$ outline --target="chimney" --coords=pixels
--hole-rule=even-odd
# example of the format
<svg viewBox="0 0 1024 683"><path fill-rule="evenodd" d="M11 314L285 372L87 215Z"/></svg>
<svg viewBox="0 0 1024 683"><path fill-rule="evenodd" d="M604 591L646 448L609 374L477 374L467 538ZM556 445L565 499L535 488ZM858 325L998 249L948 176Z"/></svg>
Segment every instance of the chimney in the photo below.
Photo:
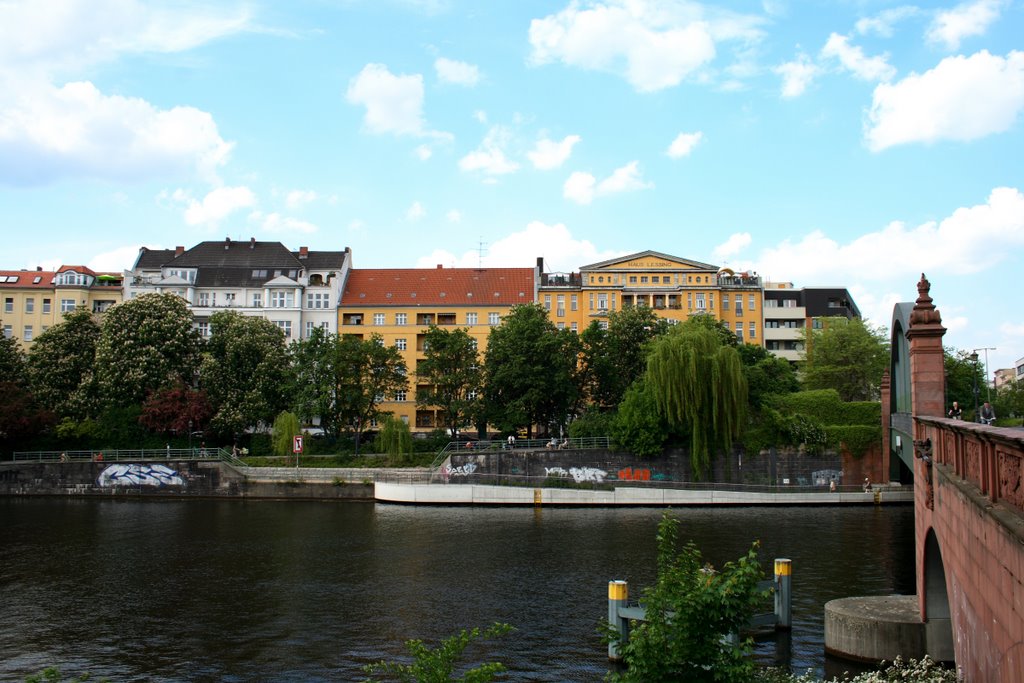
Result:
<svg viewBox="0 0 1024 683"><path fill-rule="evenodd" d="M175 249L175 257L179 256L184 253L184 249L185 250L183 246L176 246Z"/></svg>
<svg viewBox="0 0 1024 683"><path fill-rule="evenodd" d="M230 247L231 242L230 237L226 237L225 239L224 248L227 251Z"/></svg>
<svg viewBox="0 0 1024 683"><path fill-rule="evenodd" d="M543 273L544 271L544 258L542 257L537 257L537 269L539 273Z"/></svg>
<svg viewBox="0 0 1024 683"><path fill-rule="evenodd" d="M254 249L255 247L256 241L254 237L251 237L250 240L250 249Z"/></svg>
<svg viewBox="0 0 1024 683"><path fill-rule="evenodd" d="M439 269L443 269L443 265L441 264L437 264L436 268Z"/></svg>
<svg viewBox="0 0 1024 683"><path fill-rule="evenodd" d="M309 258L308 257L309 250L307 246L300 246L299 251L298 258L303 259Z"/></svg>
<svg viewBox="0 0 1024 683"><path fill-rule="evenodd" d="M41 266L37 266L36 269L37 272L41 272L42 271L42 267Z"/></svg>

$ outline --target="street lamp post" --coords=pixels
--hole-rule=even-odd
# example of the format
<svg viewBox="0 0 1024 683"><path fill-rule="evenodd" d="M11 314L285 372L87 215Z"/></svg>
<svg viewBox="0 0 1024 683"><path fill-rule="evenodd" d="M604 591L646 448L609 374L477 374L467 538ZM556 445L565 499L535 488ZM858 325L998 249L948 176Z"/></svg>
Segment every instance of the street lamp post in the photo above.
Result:
<svg viewBox="0 0 1024 683"><path fill-rule="evenodd" d="M977 423L979 412L979 388L977 382L978 361L979 357L975 349L969 357L974 365L974 372L972 372L972 383L975 405L975 415L974 419Z"/></svg>

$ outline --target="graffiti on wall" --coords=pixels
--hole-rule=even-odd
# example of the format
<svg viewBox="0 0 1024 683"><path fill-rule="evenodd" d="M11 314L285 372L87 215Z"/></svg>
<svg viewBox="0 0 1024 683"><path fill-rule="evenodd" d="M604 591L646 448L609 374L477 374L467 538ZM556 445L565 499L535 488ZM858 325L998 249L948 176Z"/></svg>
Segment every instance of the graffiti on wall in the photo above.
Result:
<svg viewBox="0 0 1024 683"><path fill-rule="evenodd" d="M545 467L545 475L549 477L569 477L569 472L563 468L559 466L553 467Z"/></svg>
<svg viewBox="0 0 1024 683"><path fill-rule="evenodd" d="M630 481L651 481L651 473L650 469L644 468L635 468L627 467L618 471L617 476L619 480Z"/></svg>
<svg viewBox="0 0 1024 683"><path fill-rule="evenodd" d="M160 487L173 485L184 486L186 481L175 471L162 464L116 464L106 467L98 478L96 483L101 487L126 486L149 486Z"/></svg>
<svg viewBox="0 0 1024 683"><path fill-rule="evenodd" d="M457 477L458 476L468 476L474 473L477 469L478 465L474 463L468 463L457 467L453 467L450 465L446 465L444 471L447 476Z"/></svg>
<svg viewBox="0 0 1024 683"><path fill-rule="evenodd" d="M545 467L545 475L549 477L571 477L576 483L593 482L603 482L607 476L607 472L600 469L589 467L573 467L567 470L559 465L552 467Z"/></svg>

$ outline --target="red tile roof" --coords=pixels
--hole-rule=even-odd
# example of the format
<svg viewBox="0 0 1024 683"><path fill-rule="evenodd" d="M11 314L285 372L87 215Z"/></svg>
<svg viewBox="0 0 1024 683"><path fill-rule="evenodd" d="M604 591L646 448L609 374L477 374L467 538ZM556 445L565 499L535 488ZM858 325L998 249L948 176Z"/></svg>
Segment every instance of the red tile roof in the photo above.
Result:
<svg viewBox="0 0 1024 683"><path fill-rule="evenodd" d="M53 280L55 273L51 271L21 270L0 270L0 287L5 288L22 288L49 289L53 289ZM39 282L34 282L37 276L40 278Z"/></svg>
<svg viewBox="0 0 1024 683"><path fill-rule="evenodd" d="M534 302L534 270L530 268L438 268L434 269L351 269L341 301L341 306L467 306L510 305Z"/></svg>

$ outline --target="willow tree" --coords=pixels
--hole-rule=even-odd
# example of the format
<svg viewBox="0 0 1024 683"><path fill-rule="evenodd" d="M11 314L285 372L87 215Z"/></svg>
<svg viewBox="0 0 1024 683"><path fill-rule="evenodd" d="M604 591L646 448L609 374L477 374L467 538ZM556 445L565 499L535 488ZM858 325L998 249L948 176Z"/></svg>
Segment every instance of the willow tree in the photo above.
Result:
<svg viewBox="0 0 1024 683"><path fill-rule="evenodd" d="M696 476L702 479L711 460L712 451L721 448L728 451L740 433L747 403L747 386L740 356L736 349L723 343L720 336L705 326L687 322L654 341L648 359L646 381L654 396L658 410L672 428L686 429L691 435L691 463Z"/></svg>

